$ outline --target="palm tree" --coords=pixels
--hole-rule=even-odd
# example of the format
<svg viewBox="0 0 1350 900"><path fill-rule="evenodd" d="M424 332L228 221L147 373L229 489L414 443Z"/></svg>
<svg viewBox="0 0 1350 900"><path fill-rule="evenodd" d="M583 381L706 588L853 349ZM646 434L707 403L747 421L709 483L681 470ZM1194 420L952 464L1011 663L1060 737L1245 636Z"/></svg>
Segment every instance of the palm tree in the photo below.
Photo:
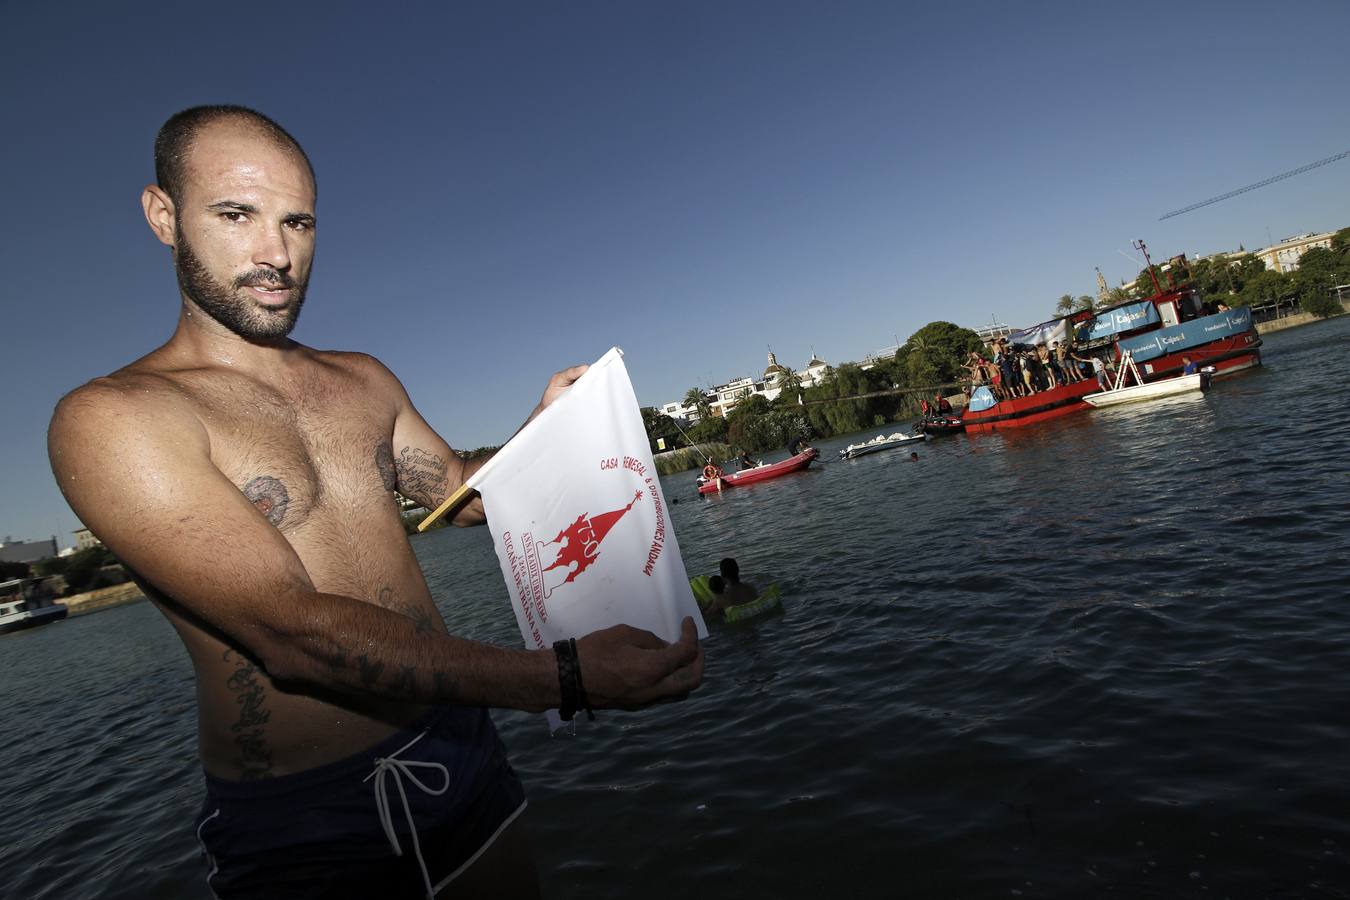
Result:
<svg viewBox="0 0 1350 900"><path fill-rule="evenodd" d="M1059 299L1056 308L1056 315L1065 315L1073 311L1075 300L1070 294L1064 294Z"/></svg>
<svg viewBox="0 0 1350 900"><path fill-rule="evenodd" d="M780 391L778 397L786 402L796 402L797 396L801 386L800 376L789 367L780 364L779 368L775 375L775 385Z"/></svg>
<svg viewBox="0 0 1350 900"><path fill-rule="evenodd" d="M706 420L711 415L711 409L709 401L703 391L697 387L691 387L687 392L683 400L683 405L696 410L700 421Z"/></svg>

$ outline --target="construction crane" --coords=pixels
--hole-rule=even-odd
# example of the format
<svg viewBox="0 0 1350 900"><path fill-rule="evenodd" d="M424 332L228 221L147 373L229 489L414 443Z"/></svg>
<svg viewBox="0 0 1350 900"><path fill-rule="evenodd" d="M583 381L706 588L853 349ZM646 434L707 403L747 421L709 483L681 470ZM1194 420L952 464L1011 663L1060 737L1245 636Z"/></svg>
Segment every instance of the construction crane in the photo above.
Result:
<svg viewBox="0 0 1350 900"><path fill-rule="evenodd" d="M1350 156L1350 151L1346 151L1241 188L1168 213L1160 217L1159 221L1183 214L1265 186Z"/></svg>

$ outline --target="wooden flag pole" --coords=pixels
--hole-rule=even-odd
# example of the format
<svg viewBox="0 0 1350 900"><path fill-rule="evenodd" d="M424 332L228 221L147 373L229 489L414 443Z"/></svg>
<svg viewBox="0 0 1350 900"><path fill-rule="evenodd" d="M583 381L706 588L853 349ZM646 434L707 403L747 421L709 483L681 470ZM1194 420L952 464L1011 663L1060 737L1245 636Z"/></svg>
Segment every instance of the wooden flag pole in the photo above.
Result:
<svg viewBox="0 0 1350 900"><path fill-rule="evenodd" d="M474 489L466 482L450 495L445 501L418 524L417 529L419 533L424 531L446 513L456 509L464 503Z"/></svg>

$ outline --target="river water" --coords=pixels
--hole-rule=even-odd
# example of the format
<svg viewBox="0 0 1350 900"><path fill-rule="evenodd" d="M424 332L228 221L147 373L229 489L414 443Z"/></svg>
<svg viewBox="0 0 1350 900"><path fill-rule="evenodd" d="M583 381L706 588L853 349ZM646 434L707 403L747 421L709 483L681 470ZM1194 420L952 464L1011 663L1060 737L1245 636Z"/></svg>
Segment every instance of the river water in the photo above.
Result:
<svg viewBox="0 0 1350 900"><path fill-rule="evenodd" d="M1350 897L1350 830L1350 406L1328 376L1350 355L1350 317L1268 336L1264 368L1219 382L1205 397L1083 413L1022 432L942 438L922 446L917 464L903 452L838 461L845 438L820 443L824 462L808 472L701 500L689 472L663 482L689 572L711 572L722 555L738 556L746 580L781 584L785 611L748 625L715 627L706 643L706 684L686 703L633 714L609 713L553 738L538 716L494 714L531 797L530 829L549 898L820 897ZM207 896L190 822L199 801L191 670L176 637L148 603L0 638L4 677L0 747L0 896L18 898L194 898ZM415 538L417 552L452 631L517 646L520 642L486 530L445 530Z"/></svg>

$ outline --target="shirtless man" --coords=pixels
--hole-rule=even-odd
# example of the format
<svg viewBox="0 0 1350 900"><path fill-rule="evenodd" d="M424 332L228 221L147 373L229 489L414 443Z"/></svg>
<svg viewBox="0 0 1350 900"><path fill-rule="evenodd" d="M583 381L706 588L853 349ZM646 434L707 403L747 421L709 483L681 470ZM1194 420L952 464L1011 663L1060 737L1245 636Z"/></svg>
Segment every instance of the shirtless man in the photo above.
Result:
<svg viewBox="0 0 1350 900"><path fill-rule="evenodd" d="M58 483L79 517L121 558L182 638L194 665L207 799L196 830L210 863L208 881L216 897L414 897L431 895L452 881L454 896L537 896L536 876L517 819L525 797L485 708L552 709L565 701L560 653L497 648L448 635L403 530L394 490L433 509L473 472L418 414L398 380L372 356L312 349L287 339L305 296L315 245L315 181L308 159L293 138L264 116L238 107L199 107L171 117L156 139L156 184L145 188L141 202L151 231L171 249L182 298L176 331L166 345L63 398L50 425L49 452ZM702 679L702 656L691 620L673 645L622 625L579 638L576 656L590 707L634 709L687 695ZM533 415L557 398L585 369L581 366L554 375ZM456 525L481 524L485 513L477 500L457 513Z"/></svg>

